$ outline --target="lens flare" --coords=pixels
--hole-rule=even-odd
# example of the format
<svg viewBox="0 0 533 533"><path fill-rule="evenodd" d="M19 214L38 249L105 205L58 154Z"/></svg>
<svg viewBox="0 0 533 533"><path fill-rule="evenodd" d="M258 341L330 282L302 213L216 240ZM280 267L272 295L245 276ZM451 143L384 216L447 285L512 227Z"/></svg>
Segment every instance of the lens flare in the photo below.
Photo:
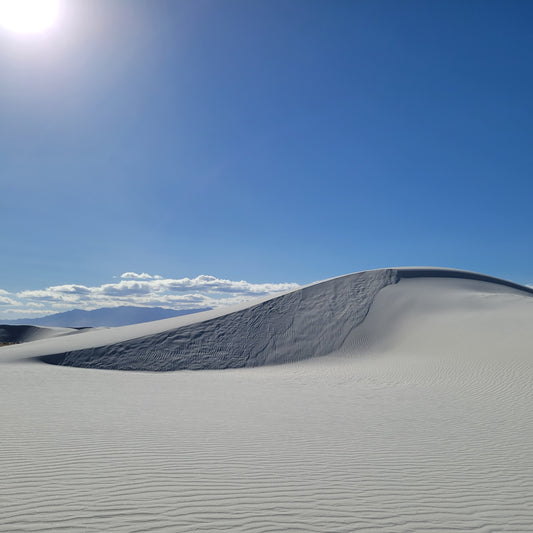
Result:
<svg viewBox="0 0 533 533"><path fill-rule="evenodd" d="M52 26L55 22L58 16L59 8L59 0L0 0L0 26L17 33L36 33L41 32Z"/></svg>

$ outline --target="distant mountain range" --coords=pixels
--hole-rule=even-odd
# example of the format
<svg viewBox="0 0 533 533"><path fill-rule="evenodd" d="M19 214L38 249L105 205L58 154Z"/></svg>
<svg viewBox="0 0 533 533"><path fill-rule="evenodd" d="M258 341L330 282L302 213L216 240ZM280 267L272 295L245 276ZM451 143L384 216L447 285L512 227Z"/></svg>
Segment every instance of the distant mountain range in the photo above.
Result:
<svg viewBox="0 0 533 533"><path fill-rule="evenodd" d="M119 306L121 307L103 308L88 311L77 309L70 311L54 314L39 318L25 318L13 320L4 320L0 319L0 323L12 325L31 325L51 327L70 327L74 328L91 327L115 327L170 318L195 313L212 309L210 308L191 309L178 311L159 307L151 307Z"/></svg>

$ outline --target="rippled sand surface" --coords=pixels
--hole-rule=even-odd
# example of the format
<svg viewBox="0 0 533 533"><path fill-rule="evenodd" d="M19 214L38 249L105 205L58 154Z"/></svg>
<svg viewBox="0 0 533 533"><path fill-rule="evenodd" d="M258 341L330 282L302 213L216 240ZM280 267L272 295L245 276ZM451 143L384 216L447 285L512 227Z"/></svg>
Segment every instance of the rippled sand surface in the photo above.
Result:
<svg viewBox="0 0 533 533"><path fill-rule="evenodd" d="M184 531L301 532L533 531L533 297L519 291L477 280L439 279L405 279L379 290L364 321L354 329L333 354L282 365L238 369L150 373L101 370L49 365L33 358L36 343L0 348L0 531Z"/></svg>

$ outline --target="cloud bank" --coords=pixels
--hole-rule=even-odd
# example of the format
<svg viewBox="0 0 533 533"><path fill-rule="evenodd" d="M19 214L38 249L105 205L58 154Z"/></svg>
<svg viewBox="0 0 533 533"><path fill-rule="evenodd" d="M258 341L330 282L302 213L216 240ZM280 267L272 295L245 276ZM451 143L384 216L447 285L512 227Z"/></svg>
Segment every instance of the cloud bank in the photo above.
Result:
<svg viewBox="0 0 533 533"><path fill-rule="evenodd" d="M283 292L298 287L297 283L264 283L256 284L245 281L234 281L207 275L201 275L194 278L184 278L176 279L144 273L126 272L120 275L120 281L94 286L75 284L58 285L36 290L24 290L13 293L0 289L0 317L7 319L40 316L70 310L74 308L89 310L104 307L112 307L124 305L130 305L150 307L162 307L180 310L210 307L214 308L239 303L252 298Z"/></svg>

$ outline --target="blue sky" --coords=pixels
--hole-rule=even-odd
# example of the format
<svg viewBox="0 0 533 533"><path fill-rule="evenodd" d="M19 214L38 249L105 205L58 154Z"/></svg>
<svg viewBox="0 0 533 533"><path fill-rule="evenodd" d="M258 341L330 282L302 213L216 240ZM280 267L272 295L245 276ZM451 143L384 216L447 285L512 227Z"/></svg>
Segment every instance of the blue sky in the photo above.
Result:
<svg viewBox="0 0 533 533"><path fill-rule="evenodd" d="M256 284L304 283L364 269L404 265L431 265L470 269L526 283L533 281L532 213L533 123L533 4L525 1L496 1L130 0L63 0L60 20L47 33L21 36L0 29L0 222L2 230L0 288L9 294L71 284L98 288L127 272L156 274L165 279L195 279L201 275Z"/></svg>

